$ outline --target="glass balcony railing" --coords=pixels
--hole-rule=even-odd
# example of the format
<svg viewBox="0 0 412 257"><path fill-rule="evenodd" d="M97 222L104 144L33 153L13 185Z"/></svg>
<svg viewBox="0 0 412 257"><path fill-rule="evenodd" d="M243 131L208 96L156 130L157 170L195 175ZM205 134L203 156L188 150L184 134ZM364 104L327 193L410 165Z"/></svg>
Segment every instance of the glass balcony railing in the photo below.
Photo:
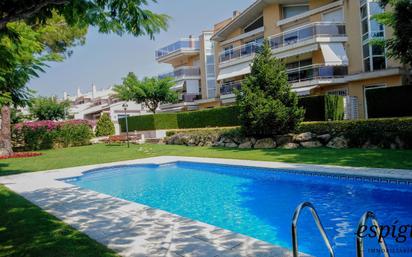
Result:
<svg viewBox="0 0 412 257"><path fill-rule="evenodd" d="M220 87L220 94L223 96L233 94L235 89L238 90L241 88L241 84L243 83L243 80L238 80L240 81L236 81L225 83L223 83Z"/></svg>
<svg viewBox="0 0 412 257"><path fill-rule="evenodd" d="M327 37L339 37L346 36L345 24L341 23L327 22L315 22L295 29L289 30L277 35L275 35L269 38L269 41L272 49L276 49L308 40L318 37L324 36Z"/></svg>
<svg viewBox="0 0 412 257"><path fill-rule="evenodd" d="M200 68L198 67L184 67L186 68L181 68L174 70L174 71L159 75L158 77L161 79L168 77L170 77L177 81L180 80L191 77L199 77L200 75Z"/></svg>
<svg viewBox="0 0 412 257"><path fill-rule="evenodd" d="M292 69L287 70L288 77L288 81L291 83L303 82L305 81L325 79L332 79L341 78L348 75L348 66L328 66L321 64L316 64ZM241 85L244 80L240 80L238 81L225 83L220 86L220 92L221 96L233 94L234 89L240 89Z"/></svg>
<svg viewBox="0 0 412 257"><path fill-rule="evenodd" d="M200 50L200 43L198 39L190 38L186 38L188 39L182 39L174 43L160 49L156 50L155 55L157 60L158 59L168 55L180 50L191 50L196 51Z"/></svg>
<svg viewBox="0 0 412 257"><path fill-rule="evenodd" d="M311 80L326 79L341 78L348 75L348 66L326 66L322 64L313 65L307 66L287 70L288 78L289 83L294 83L301 82Z"/></svg>
<svg viewBox="0 0 412 257"><path fill-rule="evenodd" d="M220 62L225 62L234 59L241 58L253 55L254 54L261 48L261 44L258 44L254 42L253 42L237 47L224 51L220 54Z"/></svg>
<svg viewBox="0 0 412 257"><path fill-rule="evenodd" d="M327 22L316 22L298 28L289 30L273 36L269 38L269 42L273 50L276 49L308 40L318 37L324 36L329 37L341 37L346 36L346 31L344 23ZM258 44L254 42L250 43L226 50L220 53L219 57L221 63L229 61L235 59L241 58L253 55L261 48L261 44Z"/></svg>

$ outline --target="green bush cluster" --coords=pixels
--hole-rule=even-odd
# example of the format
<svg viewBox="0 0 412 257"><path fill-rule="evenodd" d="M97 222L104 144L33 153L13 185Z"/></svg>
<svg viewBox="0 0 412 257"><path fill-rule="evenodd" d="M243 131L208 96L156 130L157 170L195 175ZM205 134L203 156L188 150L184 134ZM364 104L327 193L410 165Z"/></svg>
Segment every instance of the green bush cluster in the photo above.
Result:
<svg viewBox="0 0 412 257"><path fill-rule="evenodd" d="M130 117L128 119L128 125L129 131L145 131L149 130L172 129L197 128L214 127L222 127L235 126L239 125L238 114L239 113L237 107L232 106L230 107L225 107L205 110L190 112L173 113L149 115ZM123 132L126 130L125 121L125 117L119 120L121 128Z"/></svg>
<svg viewBox="0 0 412 257"><path fill-rule="evenodd" d="M411 102L412 98L412 86L400 86L396 87L392 87L382 88L371 90L367 90L366 94L368 113L368 118L376 118L399 117L403 117L412 116L412 106Z"/></svg>
<svg viewBox="0 0 412 257"><path fill-rule="evenodd" d="M109 114L107 113L103 113L96 125L96 129L95 133L97 137L107 136L114 135L115 133L115 127L113 123L110 118Z"/></svg>
<svg viewBox="0 0 412 257"><path fill-rule="evenodd" d="M392 118L388 119L378 119L360 120L344 121L322 122L302 122L298 128L297 132L305 132L309 131L318 134L322 134L341 135L348 139L351 147L361 147L366 144L375 145L379 147L386 148L391 147L391 144L400 144L404 148L412 148L412 118Z"/></svg>
<svg viewBox="0 0 412 257"><path fill-rule="evenodd" d="M330 120L334 121L339 120L343 120L344 118L344 100L342 96L330 95L326 95L324 96L325 102L325 119L329 121Z"/></svg>

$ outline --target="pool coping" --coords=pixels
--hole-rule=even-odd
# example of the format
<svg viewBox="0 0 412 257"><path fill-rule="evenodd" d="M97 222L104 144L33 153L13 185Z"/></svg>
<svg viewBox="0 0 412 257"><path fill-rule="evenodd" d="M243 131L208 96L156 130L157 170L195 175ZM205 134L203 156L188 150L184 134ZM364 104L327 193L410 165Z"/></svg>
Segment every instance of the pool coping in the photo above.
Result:
<svg viewBox="0 0 412 257"><path fill-rule="evenodd" d="M223 256L238 257L281 257L292 256L290 250L204 223L185 218L171 213L89 190L80 188L62 181L62 179L81 176L88 171L107 167L142 164L164 164L176 162L193 162L279 169L295 173L303 173L312 175L333 176L388 182L412 184L412 170L361 168L298 164L227 159L167 156L150 158L53 170L29 173L0 177L0 183L17 193L36 205L92 238L114 250L122 256L140 257L147 256L199 257L206 256L219 257Z"/></svg>

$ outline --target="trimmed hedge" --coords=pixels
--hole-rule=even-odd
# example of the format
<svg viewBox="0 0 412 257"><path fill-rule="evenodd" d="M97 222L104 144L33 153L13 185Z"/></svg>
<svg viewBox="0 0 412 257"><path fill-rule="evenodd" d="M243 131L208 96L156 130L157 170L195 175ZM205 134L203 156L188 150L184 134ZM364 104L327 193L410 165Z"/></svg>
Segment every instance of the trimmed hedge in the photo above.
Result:
<svg viewBox="0 0 412 257"><path fill-rule="evenodd" d="M362 120L344 121L322 122L304 122L300 124L297 132L312 132L319 135L322 134L341 135L348 139L351 147L361 147L365 145L375 145L382 148L390 148L392 144L402 144L402 148L412 148L412 118L392 118L388 119L376 119Z"/></svg>
<svg viewBox="0 0 412 257"><path fill-rule="evenodd" d="M222 127L235 126L239 125L238 114L238 109L234 106L226 107L210 109L198 111L162 114L149 115L130 117L128 119L129 131L145 131L149 130L172 129L194 128L215 127ZM125 132L125 117L119 120L123 132Z"/></svg>
<svg viewBox="0 0 412 257"><path fill-rule="evenodd" d="M235 106L230 106L232 107L227 107L210 109L193 112L187 112L177 113L178 128L194 128L217 127L222 127L235 126L239 125L239 109Z"/></svg>
<svg viewBox="0 0 412 257"><path fill-rule="evenodd" d="M148 115L129 117L128 120L129 131L146 131L151 130L174 129L199 128L216 127L225 127L238 126L240 125L239 116L239 110L237 106L231 106L202 110L198 111ZM299 98L299 105L306 108L305 121L322 121L326 120L326 113L331 113L331 120L335 117L343 117L343 98L334 96L317 96L313 97ZM122 132L125 132L125 118L121 118L119 122ZM331 98L331 110L327 112L326 105L326 98Z"/></svg>
<svg viewBox="0 0 412 257"><path fill-rule="evenodd" d="M371 90L367 90L366 94L368 113L368 118L375 118L398 117L403 117L412 116L412 85L408 86L402 86L394 87L382 88Z"/></svg>

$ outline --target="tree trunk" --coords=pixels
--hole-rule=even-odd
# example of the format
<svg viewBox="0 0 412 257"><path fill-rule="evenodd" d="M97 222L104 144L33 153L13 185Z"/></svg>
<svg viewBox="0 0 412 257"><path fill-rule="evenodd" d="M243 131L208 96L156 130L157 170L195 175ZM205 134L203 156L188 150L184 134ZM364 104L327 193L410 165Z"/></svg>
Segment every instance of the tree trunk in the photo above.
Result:
<svg viewBox="0 0 412 257"><path fill-rule="evenodd" d="M10 113L10 107L7 105L5 105L1 107L1 122L0 143L0 156L7 156L13 154L12 146L11 141L11 134Z"/></svg>

